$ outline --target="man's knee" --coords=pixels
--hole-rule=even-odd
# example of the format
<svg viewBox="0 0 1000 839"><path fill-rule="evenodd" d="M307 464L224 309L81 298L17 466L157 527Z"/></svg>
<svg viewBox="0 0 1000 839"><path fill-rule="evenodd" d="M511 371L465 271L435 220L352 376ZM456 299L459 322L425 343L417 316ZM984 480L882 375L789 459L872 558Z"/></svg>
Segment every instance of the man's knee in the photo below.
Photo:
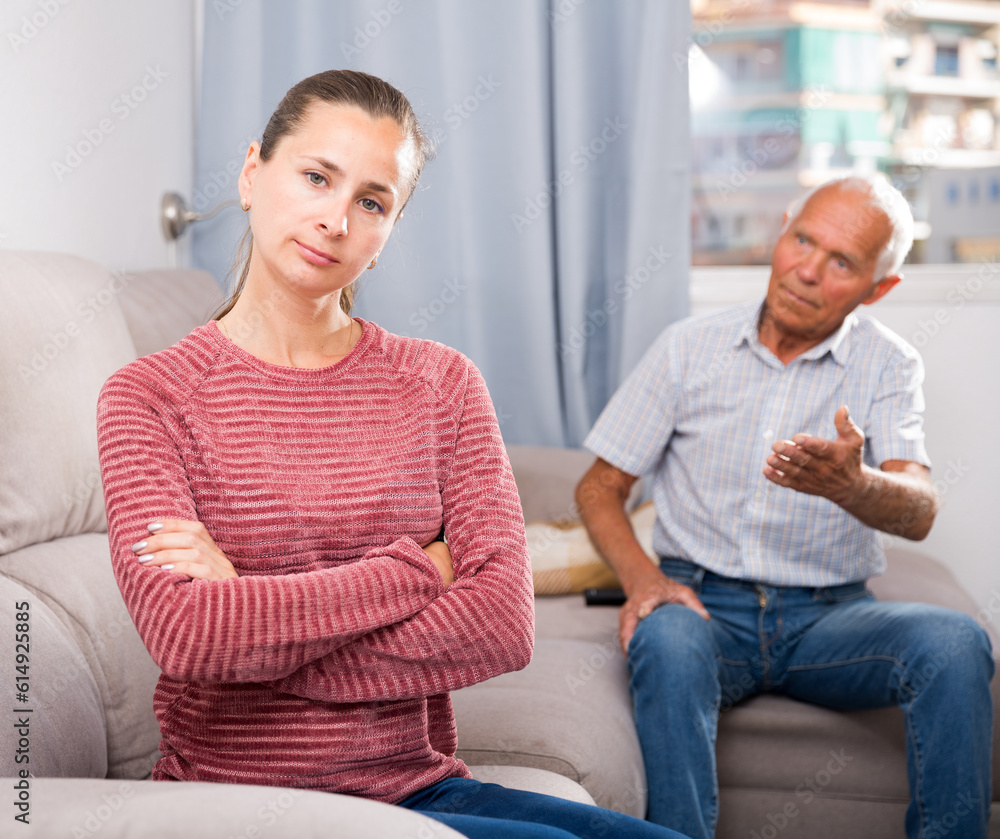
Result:
<svg viewBox="0 0 1000 839"><path fill-rule="evenodd" d="M685 719L682 725L694 725L696 719L707 720L714 717L719 704L720 685L716 644L707 621L684 605L668 604L658 608L640 622L629 646L627 661L630 693L632 697L637 720L652 718L661 722L664 712ZM640 725L640 740L645 737ZM708 729L715 724L706 722Z"/></svg>
<svg viewBox="0 0 1000 839"><path fill-rule="evenodd" d="M657 667L669 667L675 675L679 670L702 669L715 669L716 653L712 632L708 622L688 607L678 604L667 604L657 608L648 616L639 622L628 651L630 666L647 661Z"/></svg>
<svg viewBox="0 0 1000 839"><path fill-rule="evenodd" d="M919 626L911 642L909 658L910 670L907 680L916 691L934 680L945 680L960 685L987 684L994 674L994 664L991 641L988 634L968 615L949 609L929 607L919 619Z"/></svg>

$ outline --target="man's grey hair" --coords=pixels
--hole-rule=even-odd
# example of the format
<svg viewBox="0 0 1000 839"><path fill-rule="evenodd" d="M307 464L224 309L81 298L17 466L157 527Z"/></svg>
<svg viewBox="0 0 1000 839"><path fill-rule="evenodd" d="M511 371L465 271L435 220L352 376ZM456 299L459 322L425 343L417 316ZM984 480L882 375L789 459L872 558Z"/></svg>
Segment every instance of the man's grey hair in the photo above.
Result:
<svg viewBox="0 0 1000 839"><path fill-rule="evenodd" d="M863 193L869 200L868 206L884 213L888 219L891 229L890 237L875 263L875 281L898 273L913 244L914 234L914 221L911 209L906 199L898 189L892 185L883 174L854 174L826 182L815 187L792 203L788 209L788 218L782 228L782 234L786 231L793 220L799 216L807 203L817 192L831 187Z"/></svg>

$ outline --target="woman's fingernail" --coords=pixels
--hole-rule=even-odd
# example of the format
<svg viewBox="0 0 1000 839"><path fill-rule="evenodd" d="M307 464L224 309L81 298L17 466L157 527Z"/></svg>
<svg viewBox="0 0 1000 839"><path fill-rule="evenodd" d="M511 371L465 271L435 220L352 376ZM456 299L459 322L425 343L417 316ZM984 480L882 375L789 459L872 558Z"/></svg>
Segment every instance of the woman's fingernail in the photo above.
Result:
<svg viewBox="0 0 1000 839"><path fill-rule="evenodd" d="M138 561L141 563L145 563L150 561L154 559L155 554L147 554L138 557Z"/></svg>
<svg viewBox="0 0 1000 839"><path fill-rule="evenodd" d="M137 552L143 549L147 546L147 541L143 540L133 545L131 549L133 552Z"/></svg>
<svg viewBox="0 0 1000 839"><path fill-rule="evenodd" d="M155 533L163 528L163 524L158 522L149 524L147 529L151 533Z"/></svg>
<svg viewBox="0 0 1000 839"><path fill-rule="evenodd" d="M164 570L171 570L175 567L174 566L173 564L165 564L167 565L159 566Z"/></svg>

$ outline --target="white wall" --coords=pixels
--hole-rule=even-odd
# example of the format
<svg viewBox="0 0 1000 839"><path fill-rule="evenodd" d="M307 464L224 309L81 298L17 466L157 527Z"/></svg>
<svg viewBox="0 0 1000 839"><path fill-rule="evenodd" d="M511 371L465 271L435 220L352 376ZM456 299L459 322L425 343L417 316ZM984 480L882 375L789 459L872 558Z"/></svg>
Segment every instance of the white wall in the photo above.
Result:
<svg viewBox="0 0 1000 839"><path fill-rule="evenodd" d="M933 462L932 477L943 497L942 509L927 540L909 547L932 555L947 565L980 606L994 611L1000 608L1000 553L1000 449L998 427L1000 416L1000 263L985 263L981 265L905 266L903 282L879 302L864 310L919 348L927 368L924 389L926 400L925 424L928 452ZM692 270L692 313L697 314L763 296L769 273L768 267ZM992 620L1000 621L1000 612Z"/></svg>
<svg viewBox="0 0 1000 839"><path fill-rule="evenodd" d="M190 199L193 177L194 63L195 59L194 0L98 0L4 0L0 6L0 119L3 126L3 152L0 157L0 244L1 248L61 251L88 257L112 269L165 267L173 258L159 228L159 205L163 191L179 191ZM180 253L179 264L186 264L186 254Z"/></svg>

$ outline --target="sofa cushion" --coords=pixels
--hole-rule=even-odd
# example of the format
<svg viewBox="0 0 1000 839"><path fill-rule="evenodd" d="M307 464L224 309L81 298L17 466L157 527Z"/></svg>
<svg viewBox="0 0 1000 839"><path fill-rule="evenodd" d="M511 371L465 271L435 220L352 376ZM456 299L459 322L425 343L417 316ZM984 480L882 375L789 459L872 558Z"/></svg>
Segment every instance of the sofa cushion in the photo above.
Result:
<svg viewBox="0 0 1000 839"><path fill-rule="evenodd" d="M807 792L829 796L870 796L903 802L908 800L904 725L901 711L895 707L864 711L843 712L772 694L764 694L734 704L725 701L720 718L717 752L720 786L749 789L799 790L799 799L807 798Z"/></svg>
<svg viewBox="0 0 1000 839"><path fill-rule="evenodd" d="M724 788L720 788L720 806L716 837L722 839L842 839L849 836L864 839L904 839L906 801L886 800L874 795L851 797L823 793L813 794L807 791L802 796L786 790L751 788ZM929 837L944 835L933 831L925 834ZM989 837L1000 836L991 830Z"/></svg>
<svg viewBox="0 0 1000 839"><path fill-rule="evenodd" d="M122 279L123 289L119 301L139 356L151 354L172 345L185 336L196 326L206 323L223 302L223 297L211 274L201 270L166 269L125 274Z"/></svg>
<svg viewBox="0 0 1000 839"><path fill-rule="evenodd" d="M142 643L126 609L112 573L106 534L88 534L24 548L0 559L0 569L9 584L25 588L32 611L47 615L51 643L38 638L36 679L37 698L48 713L57 715L76 707L87 696L95 700L99 727L80 709L77 721L68 720L69 730L65 739L57 733L45 733L44 742L72 744L67 751L100 755L99 774L114 778L147 778L158 755L159 729L153 711L153 693L159 672ZM92 773L64 771L61 765L37 774L56 775ZM62 647L73 652L49 660ZM98 737L96 752L88 746L93 735ZM0 657L9 654L7 649L0 646Z"/></svg>
<svg viewBox="0 0 1000 839"><path fill-rule="evenodd" d="M67 630L64 613L50 605L33 587L0 575L0 669L6 682L3 694L8 703L0 731L0 777L16 777L22 768L36 776L104 777L107 770L107 730L99 689L74 635ZM26 669L18 672L17 654L27 648ZM20 651L15 645L15 632L29 637ZM25 622L18 620L18 612L28 615L27 632L23 632ZM14 688L26 683L29 689L23 695ZM19 721L27 722L26 729L14 724ZM8 822L12 817L5 813L4 820ZM15 673L22 681L15 683Z"/></svg>
<svg viewBox="0 0 1000 839"><path fill-rule="evenodd" d="M458 756L470 764L526 766L555 772L582 784L598 805L643 818L646 806L645 774L631 713L624 662L610 645L542 639L536 642L534 657L527 668L451 693L459 735Z"/></svg>
<svg viewBox="0 0 1000 839"><path fill-rule="evenodd" d="M562 597L536 598L535 630L537 639L573 639L601 645L607 644L618 645L618 620L619 608L611 606L586 606L583 595L576 594Z"/></svg>
<svg viewBox="0 0 1000 839"><path fill-rule="evenodd" d="M122 279L87 260L58 254L0 251L0 300L4 301L0 334L0 466L0 555L57 537L104 530L105 520L96 443L96 402L100 388L111 373L135 358L135 349L117 301Z"/></svg>
<svg viewBox="0 0 1000 839"><path fill-rule="evenodd" d="M523 445L508 445L507 451L514 475L526 521L535 521L567 523L579 520L579 510L574 498L576 484L595 461L595 456L587 450ZM626 509L632 511L641 503L643 495L643 481L637 480L626 503Z"/></svg>
<svg viewBox="0 0 1000 839"><path fill-rule="evenodd" d="M575 485L594 461L594 456L586 450L516 445L506 447L517 485L526 521L565 521L578 520L579 514L572 494Z"/></svg>
<svg viewBox="0 0 1000 839"><path fill-rule="evenodd" d="M761 695L736 705L721 714L717 750L721 794L719 835L749 835L752 828L762 836L782 828L781 836L838 837L858 834L858 825L865 824L865 837L902 836L904 815L909 800L903 717L898 707L844 713L774 695ZM846 820L843 801L853 802ZM739 814L735 821L728 818L731 814Z"/></svg>

